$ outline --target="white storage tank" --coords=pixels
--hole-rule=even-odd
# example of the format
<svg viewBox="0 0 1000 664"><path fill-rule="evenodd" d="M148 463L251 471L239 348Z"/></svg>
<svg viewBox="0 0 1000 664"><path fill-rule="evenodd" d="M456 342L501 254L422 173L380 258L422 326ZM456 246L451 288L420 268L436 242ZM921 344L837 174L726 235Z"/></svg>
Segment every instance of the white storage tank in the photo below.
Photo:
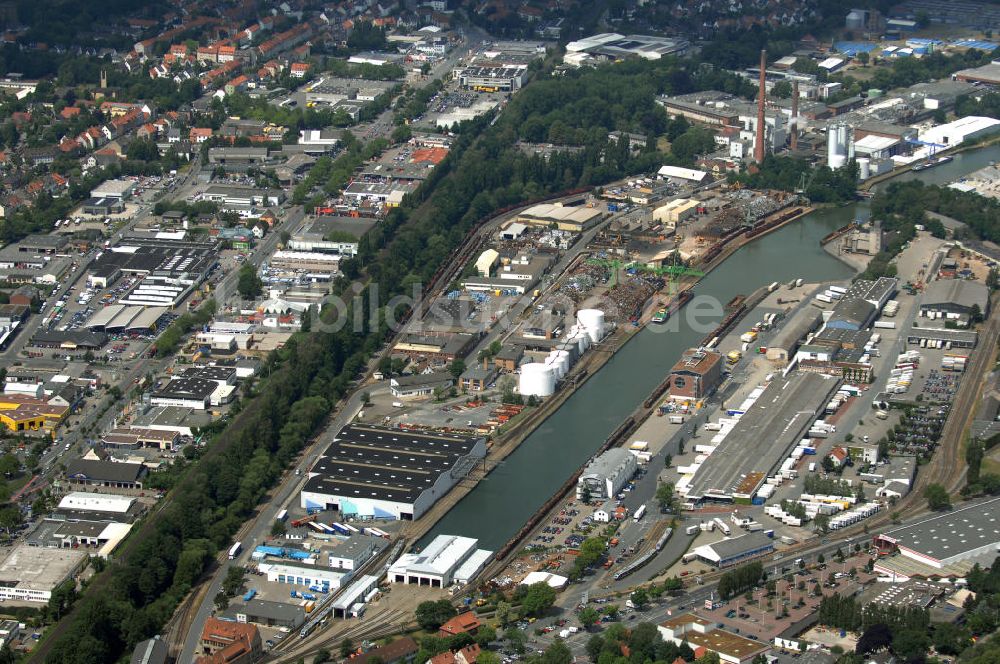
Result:
<svg viewBox="0 0 1000 664"><path fill-rule="evenodd" d="M528 363L521 366L521 372L519 382L519 391L522 396L530 396L545 397L550 396L554 393L556 380L553 369L545 364L539 363Z"/></svg>
<svg viewBox="0 0 1000 664"><path fill-rule="evenodd" d="M568 351L562 350L556 350L551 354L559 364L561 368L562 374L564 376L568 373L573 363L573 357Z"/></svg>
<svg viewBox="0 0 1000 664"><path fill-rule="evenodd" d="M857 161L859 168L859 179L863 181L869 179L871 176L871 164L870 159L866 158L858 158Z"/></svg>
<svg viewBox="0 0 1000 664"><path fill-rule="evenodd" d="M545 363L552 368L555 373L557 381L561 379L566 375L568 368L557 354L557 351L551 351L547 357L546 355Z"/></svg>
<svg viewBox="0 0 1000 664"><path fill-rule="evenodd" d="M565 342L561 343L557 346L557 350L568 353L570 365L574 364L579 359L580 353L579 347L577 343L569 340Z"/></svg>
<svg viewBox="0 0 1000 664"><path fill-rule="evenodd" d="M834 170L841 168L846 164L847 159L845 155L831 155L828 159L828 167Z"/></svg>
<svg viewBox="0 0 1000 664"><path fill-rule="evenodd" d="M564 373L561 369L558 359L551 354L545 358L545 366L549 367L554 375L556 382L564 377Z"/></svg>
<svg viewBox="0 0 1000 664"><path fill-rule="evenodd" d="M577 317L578 323L583 327L592 343L600 342L604 335L604 324L605 314L602 310L592 309L583 309L578 312Z"/></svg>

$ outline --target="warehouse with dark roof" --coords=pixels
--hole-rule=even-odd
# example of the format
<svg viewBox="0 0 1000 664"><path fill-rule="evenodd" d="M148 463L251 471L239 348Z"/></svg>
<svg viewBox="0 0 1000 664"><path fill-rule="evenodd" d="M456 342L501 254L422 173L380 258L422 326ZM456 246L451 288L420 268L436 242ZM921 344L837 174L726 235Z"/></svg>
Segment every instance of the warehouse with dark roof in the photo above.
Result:
<svg viewBox="0 0 1000 664"><path fill-rule="evenodd" d="M351 425L343 428L313 467L300 495L301 506L307 510L320 509L363 518L380 518L410 520L418 518L470 471L486 454L485 438L472 438L430 431L407 430L361 425Z"/></svg>

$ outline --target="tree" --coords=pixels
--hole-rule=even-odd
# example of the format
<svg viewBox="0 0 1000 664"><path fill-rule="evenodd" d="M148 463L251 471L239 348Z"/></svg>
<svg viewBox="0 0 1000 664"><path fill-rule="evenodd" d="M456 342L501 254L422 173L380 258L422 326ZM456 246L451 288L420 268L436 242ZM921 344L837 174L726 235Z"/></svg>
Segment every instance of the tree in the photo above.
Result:
<svg viewBox="0 0 1000 664"><path fill-rule="evenodd" d="M225 610L229 605L230 597L225 592L220 590L217 594L214 599L214 603L216 610L220 612Z"/></svg>
<svg viewBox="0 0 1000 664"><path fill-rule="evenodd" d="M483 649L478 656L476 660L477 664L501 664L501 658L495 652Z"/></svg>
<svg viewBox="0 0 1000 664"><path fill-rule="evenodd" d="M504 630L504 638L508 644L515 653L522 654L525 652L525 645L527 641L527 637L523 630L516 627L512 627Z"/></svg>
<svg viewBox="0 0 1000 664"><path fill-rule="evenodd" d="M960 654L971 645L971 639L968 630L963 627L950 623L935 623L933 627L933 642L935 650L943 654L956 656Z"/></svg>
<svg viewBox="0 0 1000 664"><path fill-rule="evenodd" d="M662 512L672 512L676 511L677 504L677 500L672 483L662 482L658 485L655 496Z"/></svg>
<svg viewBox="0 0 1000 664"><path fill-rule="evenodd" d="M631 593L630 599L637 610L642 610L649 603L649 596L647 590L644 588L640 587Z"/></svg>
<svg viewBox="0 0 1000 664"><path fill-rule="evenodd" d="M346 637L341 641L340 647L340 656L343 658L348 658L354 653L355 647L353 642L350 638Z"/></svg>
<svg viewBox="0 0 1000 664"><path fill-rule="evenodd" d="M930 637L926 630L910 629L897 630L893 637L892 644L892 649L893 653L905 661L909 662L918 660L922 661L930 645Z"/></svg>
<svg viewBox="0 0 1000 664"><path fill-rule="evenodd" d="M791 83L787 81L780 81L775 83L772 89L772 96L778 98L786 99L791 97L793 90Z"/></svg>
<svg viewBox="0 0 1000 664"><path fill-rule="evenodd" d="M588 606L580 610L578 614L578 617L582 625L586 629L588 629L594 625L599 619L599 614L597 610Z"/></svg>
<svg viewBox="0 0 1000 664"><path fill-rule="evenodd" d="M588 485L585 484L582 489L580 497L582 503L589 505L592 499L592 494L591 490Z"/></svg>
<svg viewBox="0 0 1000 664"><path fill-rule="evenodd" d="M951 508L951 504L949 495L947 491L941 484L934 483L927 486L924 491L924 497L927 501L928 507L933 511L943 511Z"/></svg>
<svg viewBox="0 0 1000 664"><path fill-rule="evenodd" d="M888 625L877 623L869 626L864 632L857 642L855 650L857 654L864 655L881 650L888 647L892 644L892 633Z"/></svg>
<svg viewBox="0 0 1000 664"><path fill-rule="evenodd" d="M555 590L545 582L538 582L528 586L527 591L522 599L522 608L525 614L538 617L542 615L554 604L556 597Z"/></svg>
<svg viewBox="0 0 1000 664"><path fill-rule="evenodd" d="M142 161L147 162L158 161L160 157L158 149L155 142L145 138L141 138L131 142L127 150L127 158L131 161Z"/></svg>
<svg viewBox="0 0 1000 664"><path fill-rule="evenodd" d="M673 576L675 577L668 577L663 584L663 590L670 594L676 594L683 590L683 582L679 577Z"/></svg>
<svg viewBox="0 0 1000 664"><path fill-rule="evenodd" d="M271 537L278 537L283 536L286 532L286 528L283 522L275 520L270 530Z"/></svg>
<svg viewBox="0 0 1000 664"><path fill-rule="evenodd" d="M537 664L571 664L574 658L569 648L562 639L556 639L544 652L537 660Z"/></svg>
<svg viewBox="0 0 1000 664"><path fill-rule="evenodd" d="M868 52L861 52L857 54L857 58L862 65L867 66L870 60L870 56Z"/></svg>
<svg viewBox="0 0 1000 664"><path fill-rule="evenodd" d="M429 600L420 603L416 609L415 614L418 625L423 629L429 631L435 631L445 622L457 614L456 610L449 601L445 599L434 601Z"/></svg>
<svg viewBox="0 0 1000 664"><path fill-rule="evenodd" d="M450 364L448 368L449 373L457 380L466 370L466 366L464 361L460 359L454 359Z"/></svg>
<svg viewBox="0 0 1000 664"><path fill-rule="evenodd" d="M8 477L18 472L21 464L17 457L9 453L0 457L0 473Z"/></svg>
<svg viewBox="0 0 1000 664"><path fill-rule="evenodd" d="M672 465L672 455L670 454L666 454L664 458L664 464L665 468L670 468Z"/></svg>
<svg viewBox="0 0 1000 664"><path fill-rule="evenodd" d="M75 601L77 596L76 583L72 578L58 585L52 590L48 604L48 609L50 614L55 620L59 620L68 611Z"/></svg>
<svg viewBox="0 0 1000 664"><path fill-rule="evenodd" d="M504 627L510 622L511 614L511 603L501 600L496 603L494 616L499 626Z"/></svg>
<svg viewBox="0 0 1000 664"><path fill-rule="evenodd" d="M249 263L244 263L241 267L238 274L237 291L243 299L250 300L259 297L263 291L263 283L257 273L255 268Z"/></svg>
<svg viewBox="0 0 1000 664"><path fill-rule="evenodd" d="M313 660L313 664L321 664L332 661L332 656L329 650L325 648L321 648L316 651Z"/></svg>

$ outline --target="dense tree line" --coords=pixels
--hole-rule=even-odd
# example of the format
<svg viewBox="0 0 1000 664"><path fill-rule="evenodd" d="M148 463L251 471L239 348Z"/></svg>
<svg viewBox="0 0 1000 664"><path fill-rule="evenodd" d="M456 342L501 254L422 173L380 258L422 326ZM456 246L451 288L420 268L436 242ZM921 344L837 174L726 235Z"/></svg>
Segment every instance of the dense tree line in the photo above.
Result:
<svg viewBox="0 0 1000 664"><path fill-rule="evenodd" d="M901 607L873 602L865 604L859 603L853 596L825 595L821 600L819 610L819 622L825 625L851 631L863 630L878 624L885 625L894 630L901 629L913 629L926 631L930 623L928 611L920 607Z"/></svg>
<svg viewBox="0 0 1000 664"><path fill-rule="evenodd" d="M695 662L695 653L686 642L678 646L671 642L664 641L654 623L639 622L630 630L620 623L612 623L601 633L592 635L586 645L586 650L589 657L594 664L641 664L648 663L657 664L674 662L678 657L687 662Z"/></svg>
<svg viewBox="0 0 1000 664"><path fill-rule="evenodd" d="M957 117L976 116L982 116L994 118L1000 118L1000 93L994 92L988 92L979 96L963 95L956 100L955 113Z"/></svg>
<svg viewBox="0 0 1000 664"><path fill-rule="evenodd" d="M894 59L886 66L881 66L873 70L871 77L861 82L849 74L830 76L831 80L841 81L844 89L838 97L848 97L872 88L887 90L910 86L915 84L950 77L955 71L987 64L991 57L984 51L970 49L964 52L946 55L940 52L936 52L924 57L902 57Z"/></svg>
<svg viewBox="0 0 1000 664"><path fill-rule="evenodd" d="M729 599L755 587L761 582L764 577L763 565L759 562L752 562L725 572L720 578L718 588L721 599Z"/></svg>
<svg viewBox="0 0 1000 664"><path fill-rule="evenodd" d="M873 200L872 212L880 218L895 217L906 223L919 223L928 225L932 220L925 219L924 212L929 211L953 218L965 224L974 237L995 242L1000 241L1000 201L971 192L960 191L952 188L925 184L918 180L902 182L893 182Z"/></svg>
<svg viewBox="0 0 1000 664"><path fill-rule="evenodd" d="M729 175L729 180L754 189L770 189L786 191L800 191L814 203L839 203L854 199L857 191L858 167L854 160L834 171L824 164L814 167L806 159L771 155L767 155L762 163L751 172L733 173Z"/></svg>
<svg viewBox="0 0 1000 664"><path fill-rule="evenodd" d="M997 558L990 567L984 569L977 564L967 576L968 588L976 594L966 602L966 625L973 635L979 635L989 634L1000 627L1000 558ZM996 642L992 649L995 654L1000 655L1000 642Z"/></svg>

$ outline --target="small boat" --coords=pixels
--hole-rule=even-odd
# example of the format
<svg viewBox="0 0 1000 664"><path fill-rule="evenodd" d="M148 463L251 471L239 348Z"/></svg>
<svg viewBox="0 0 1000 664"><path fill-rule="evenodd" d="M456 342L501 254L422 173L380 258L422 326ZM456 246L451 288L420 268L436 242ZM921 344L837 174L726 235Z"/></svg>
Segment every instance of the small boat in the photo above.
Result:
<svg viewBox="0 0 1000 664"><path fill-rule="evenodd" d="M668 320L670 316L670 312L665 308L660 308L652 317L650 321L656 324L660 324L664 323Z"/></svg>
<svg viewBox="0 0 1000 664"><path fill-rule="evenodd" d="M932 168L953 161L954 157L949 155L933 158L929 158L923 162L913 166L911 170L917 172Z"/></svg>

